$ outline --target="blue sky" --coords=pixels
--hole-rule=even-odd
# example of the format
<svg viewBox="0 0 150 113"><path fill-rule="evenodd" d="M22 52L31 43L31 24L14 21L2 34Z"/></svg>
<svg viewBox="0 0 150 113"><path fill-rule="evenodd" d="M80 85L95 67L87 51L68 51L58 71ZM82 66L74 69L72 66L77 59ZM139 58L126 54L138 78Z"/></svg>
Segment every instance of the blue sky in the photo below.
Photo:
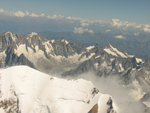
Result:
<svg viewBox="0 0 150 113"><path fill-rule="evenodd" d="M149 24L150 22L150 0L1 0L0 5L0 9L3 9L7 11L23 11L23 12L27 11L30 13L34 13L39 15L39 14L43 13L46 15L54 15L54 14L58 15L62 15L66 17L70 16L73 17L80 17L86 19L86 18L90 20L96 20L111 21L111 19L119 19L122 21L137 22L135 23L142 24Z"/></svg>

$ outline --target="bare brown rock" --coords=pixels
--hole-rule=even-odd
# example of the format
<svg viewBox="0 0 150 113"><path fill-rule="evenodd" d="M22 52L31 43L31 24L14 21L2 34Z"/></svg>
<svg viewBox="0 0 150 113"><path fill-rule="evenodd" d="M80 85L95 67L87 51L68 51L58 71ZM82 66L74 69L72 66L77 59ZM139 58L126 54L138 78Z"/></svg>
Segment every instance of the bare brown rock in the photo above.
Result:
<svg viewBox="0 0 150 113"><path fill-rule="evenodd" d="M98 113L98 104L95 104L89 113Z"/></svg>

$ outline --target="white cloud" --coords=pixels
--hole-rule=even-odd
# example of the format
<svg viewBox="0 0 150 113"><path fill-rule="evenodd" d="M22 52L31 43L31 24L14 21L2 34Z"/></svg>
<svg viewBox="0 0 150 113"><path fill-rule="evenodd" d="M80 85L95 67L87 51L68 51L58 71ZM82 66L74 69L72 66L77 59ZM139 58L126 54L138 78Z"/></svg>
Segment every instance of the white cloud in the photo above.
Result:
<svg viewBox="0 0 150 113"><path fill-rule="evenodd" d="M127 21L123 21L125 22L118 20L120 19L112 19L111 24L110 22L111 26L119 28L125 29L130 26L131 26L129 22Z"/></svg>
<svg viewBox="0 0 150 113"><path fill-rule="evenodd" d="M52 19L61 19L65 17L61 15L57 16L55 13L53 16L49 16L48 14L47 18Z"/></svg>
<svg viewBox="0 0 150 113"><path fill-rule="evenodd" d="M60 15L57 17L60 19L64 18L64 16Z"/></svg>
<svg viewBox="0 0 150 113"><path fill-rule="evenodd" d="M140 35L139 34L139 32L133 34L136 36Z"/></svg>
<svg viewBox="0 0 150 113"><path fill-rule="evenodd" d="M4 12L4 10L2 9L0 9L0 13Z"/></svg>
<svg viewBox="0 0 150 113"><path fill-rule="evenodd" d="M16 12L12 12L12 15L15 16L19 17L23 17L29 14L28 12L24 13L22 11L18 11Z"/></svg>
<svg viewBox="0 0 150 113"><path fill-rule="evenodd" d="M91 30L85 29L90 33L94 33L93 30Z"/></svg>
<svg viewBox="0 0 150 113"><path fill-rule="evenodd" d="M39 16L44 17L45 17L45 14L43 13Z"/></svg>
<svg viewBox="0 0 150 113"><path fill-rule="evenodd" d="M29 13L30 12L26 11L26 15L29 15Z"/></svg>
<svg viewBox="0 0 150 113"><path fill-rule="evenodd" d="M118 19L112 19L112 21L110 23L111 26L114 27L121 29L127 29L128 27L132 27L133 29L137 29L150 33L150 25L146 24L138 24L134 22L132 23L127 22L129 21L121 21Z"/></svg>
<svg viewBox="0 0 150 113"><path fill-rule="evenodd" d="M137 24L135 23L130 25L133 26L136 28L141 28L143 26L141 24Z"/></svg>
<svg viewBox="0 0 150 113"><path fill-rule="evenodd" d="M137 28L141 28L143 26L140 24L136 24L135 22L131 23L130 23L127 21L121 21L118 19L112 19L111 23L109 24L113 27L115 27L123 29L127 29L129 27Z"/></svg>
<svg viewBox="0 0 150 113"><path fill-rule="evenodd" d="M43 12L41 15L38 15L34 13L30 14L27 10L25 13L21 11L13 12L9 11L11 12L7 11L4 11L3 9L0 9L0 14L7 15L5 16L10 16L23 17L27 16L34 17L48 17L46 18L53 19L61 19L65 17L61 15L57 16L55 13L53 16L48 16L50 15L46 16L45 15Z"/></svg>
<svg viewBox="0 0 150 113"><path fill-rule="evenodd" d="M81 23L81 26L84 27L88 27L89 25L89 23Z"/></svg>
<svg viewBox="0 0 150 113"><path fill-rule="evenodd" d="M30 14L26 11L25 13L21 11L13 12L9 11L11 12L5 11L2 9L0 9L0 13L7 16L11 16L22 17L29 15Z"/></svg>
<svg viewBox="0 0 150 113"><path fill-rule="evenodd" d="M105 33L112 31L109 29L110 30L105 30Z"/></svg>
<svg viewBox="0 0 150 113"><path fill-rule="evenodd" d="M68 16L70 17L65 18L67 19L72 20L84 20L82 18L72 17Z"/></svg>
<svg viewBox="0 0 150 113"><path fill-rule="evenodd" d="M111 23L107 22L100 20L96 20L92 22L94 23L92 24L98 25L99 24L100 25L105 24L109 24Z"/></svg>
<svg viewBox="0 0 150 113"><path fill-rule="evenodd" d="M121 21L118 19L112 19L112 21L111 22L107 22L99 20L89 21L91 20L81 18L79 17L69 17L71 16L65 17L61 15L57 16L55 13L53 16L45 16L45 14L43 13L40 15L38 15L34 13L30 14L30 13L26 11L27 12L18 11L14 12L10 11L5 11L4 9L0 9L0 14L8 16L24 17L26 16L35 17L43 17L51 19L56 19L56 20L65 18L65 19L69 20L70 23L74 23L75 21L80 22L82 27L87 27L91 25L100 26L105 26L114 27L118 29L122 29L125 30L129 28L137 29L145 32L150 33L150 25L148 24L136 24L135 22L131 23L130 23L127 21ZM108 32L110 31L105 31Z"/></svg>
<svg viewBox="0 0 150 113"><path fill-rule="evenodd" d="M55 13L53 16L49 16L48 14L47 18L52 19L57 19L57 15Z"/></svg>
<svg viewBox="0 0 150 113"><path fill-rule="evenodd" d="M116 35L118 36L114 36L114 38L121 39L125 39L127 38L122 35Z"/></svg>
<svg viewBox="0 0 150 113"><path fill-rule="evenodd" d="M34 17L38 17L40 16L33 13L29 16Z"/></svg>
<svg viewBox="0 0 150 113"><path fill-rule="evenodd" d="M85 29L81 27L79 28L75 27L73 32L76 34L82 34L86 32L93 33L95 33L91 30Z"/></svg>
<svg viewBox="0 0 150 113"><path fill-rule="evenodd" d="M81 19L80 22L82 27L87 27L94 24L94 21L91 21L87 19Z"/></svg>
<svg viewBox="0 0 150 113"><path fill-rule="evenodd" d="M148 27L143 28L144 31L150 33L150 28Z"/></svg>

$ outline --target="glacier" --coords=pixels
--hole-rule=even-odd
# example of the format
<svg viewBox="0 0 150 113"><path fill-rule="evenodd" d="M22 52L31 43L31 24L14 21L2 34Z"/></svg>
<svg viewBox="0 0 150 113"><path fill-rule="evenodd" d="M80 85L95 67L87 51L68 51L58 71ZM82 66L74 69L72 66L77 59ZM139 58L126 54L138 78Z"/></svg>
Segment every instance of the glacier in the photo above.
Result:
<svg viewBox="0 0 150 113"><path fill-rule="evenodd" d="M92 112L92 107L97 104L98 106L97 111L98 109L98 113L107 113L107 111L110 107L107 103L111 97L113 99L111 95L105 94L100 93L98 89L93 85L91 81L89 81L82 79L66 79L55 77L51 75L46 74L34 69L27 66L14 66L4 69L0 69L0 97L1 95L0 102L0 113L17 113L15 112L24 113L91 113L89 112L93 113L95 112ZM115 111L118 113L119 110L116 103L112 100L112 104L114 112L109 112L111 113L115 113Z"/></svg>

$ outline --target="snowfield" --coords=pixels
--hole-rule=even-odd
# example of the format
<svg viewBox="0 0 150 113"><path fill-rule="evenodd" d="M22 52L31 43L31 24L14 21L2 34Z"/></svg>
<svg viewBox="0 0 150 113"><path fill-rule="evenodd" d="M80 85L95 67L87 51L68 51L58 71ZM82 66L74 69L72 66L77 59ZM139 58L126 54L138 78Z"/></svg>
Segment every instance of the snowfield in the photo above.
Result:
<svg viewBox="0 0 150 113"><path fill-rule="evenodd" d="M11 113L18 111L22 113L88 113L92 108L95 104L98 104L98 113L107 113L108 108L110 107L107 103L107 102L111 96L106 94L101 94L98 89L96 89L92 82L82 79L73 80L71 79L63 79L54 77L50 75L45 74L34 69L30 68L26 66L14 66L9 68L3 69L0 70L0 90L1 90L0 94L1 98L0 109L0 113L6 113L11 110ZM112 103L114 110L117 110L117 106L113 103Z"/></svg>

